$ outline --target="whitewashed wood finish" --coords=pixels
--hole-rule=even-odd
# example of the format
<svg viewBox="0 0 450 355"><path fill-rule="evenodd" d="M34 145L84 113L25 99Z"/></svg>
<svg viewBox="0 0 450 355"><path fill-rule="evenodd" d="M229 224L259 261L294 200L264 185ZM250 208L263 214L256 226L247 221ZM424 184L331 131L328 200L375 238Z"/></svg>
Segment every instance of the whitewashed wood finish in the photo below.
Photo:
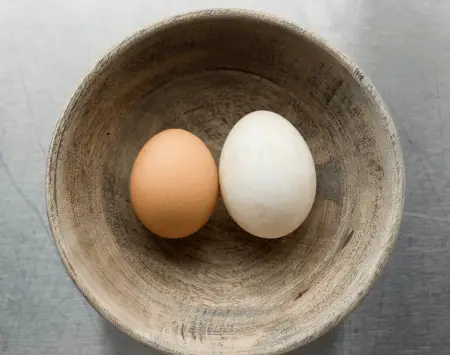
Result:
<svg viewBox="0 0 450 355"><path fill-rule="evenodd" d="M81 84L56 127L47 166L47 197L50 226L63 261L79 289L99 312L129 335L164 352L178 354L274 354L284 352L311 341L339 322L360 302L383 267L395 241L402 213L404 182L403 163L397 134L389 114L375 90L362 72L340 53L315 36L288 23L263 14L240 10L210 10L175 17L143 30L126 40L103 58ZM277 240L264 240L249 236L234 224L220 203L210 222L197 235L181 240L163 240L152 235L139 224L131 209L128 193L128 176L135 156L145 141L161 129L172 127L184 128L200 136L218 159L221 146L230 128L244 114L257 109L272 110L289 119L307 140L315 160L318 177L318 193L312 212L304 224L290 236Z"/></svg>

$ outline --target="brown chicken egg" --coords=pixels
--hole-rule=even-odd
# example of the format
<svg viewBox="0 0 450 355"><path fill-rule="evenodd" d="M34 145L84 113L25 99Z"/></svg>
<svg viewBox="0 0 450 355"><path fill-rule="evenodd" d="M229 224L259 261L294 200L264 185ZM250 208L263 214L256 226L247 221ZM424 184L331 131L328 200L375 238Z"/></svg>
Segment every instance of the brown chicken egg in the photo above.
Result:
<svg viewBox="0 0 450 355"><path fill-rule="evenodd" d="M152 232L162 237L171 238L179 238L187 236L197 231L207 222L215 207L218 191L218 174L217 167L210 151L200 138L182 129L170 129L161 132L152 137L143 147L135 160L130 177L130 193L132 206L139 220Z"/></svg>

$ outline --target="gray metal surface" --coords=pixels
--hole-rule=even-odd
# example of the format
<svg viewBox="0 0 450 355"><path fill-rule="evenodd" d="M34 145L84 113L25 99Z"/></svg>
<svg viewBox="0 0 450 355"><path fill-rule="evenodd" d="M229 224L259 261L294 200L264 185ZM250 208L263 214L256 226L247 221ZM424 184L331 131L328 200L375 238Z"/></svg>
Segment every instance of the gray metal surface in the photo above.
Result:
<svg viewBox="0 0 450 355"><path fill-rule="evenodd" d="M105 51L134 31L162 17L189 10L207 7L243 7L265 11L293 20L302 26L316 31L342 50L365 70L387 102L401 137L407 173L407 184L405 213L397 245L387 267L373 289L358 309L333 331L311 344L291 354L300 355L372 354L376 355L449 354L450 344L450 89L450 2L417 0L401 1L379 0L278 1L234 0L163 1L157 5L150 1L103 1L0 0L0 354L97 355L144 355L158 354L122 334L101 318L86 302L67 276L49 234L44 197L44 177L46 154L53 127L67 100L86 72Z"/></svg>

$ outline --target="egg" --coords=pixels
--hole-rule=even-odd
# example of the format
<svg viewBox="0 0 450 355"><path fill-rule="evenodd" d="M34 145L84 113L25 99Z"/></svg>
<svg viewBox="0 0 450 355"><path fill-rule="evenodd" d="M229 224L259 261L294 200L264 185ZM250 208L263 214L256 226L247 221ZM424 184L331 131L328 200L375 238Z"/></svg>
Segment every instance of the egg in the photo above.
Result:
<svg viewBox="0 0 450 355"><path fill-rule="evenodd" d="M219 176L221 193L226 209L238 225L251 234L264 238L278 238L286 235L298 228L308 215L313 205L316 192L316 176L315 167L312 155L305 141L297 129L287 120L278 114L267 111L255 111L241 118L231 130L225 141L220 157L219 168Z"/></svg>
<svg viewBox="0 0 450 355"><path fill-rule="evenodd" d="M218 193L218 174L217 167L211 153L203 141L196 136L184 130L178 129L170 129L161 132L152 137L143 147L137 156L131 171L130 182L130 196L132 206L139 220L152 232L162 237L171 238L180 238L193 234L207 222L215 207Z"/></svg>

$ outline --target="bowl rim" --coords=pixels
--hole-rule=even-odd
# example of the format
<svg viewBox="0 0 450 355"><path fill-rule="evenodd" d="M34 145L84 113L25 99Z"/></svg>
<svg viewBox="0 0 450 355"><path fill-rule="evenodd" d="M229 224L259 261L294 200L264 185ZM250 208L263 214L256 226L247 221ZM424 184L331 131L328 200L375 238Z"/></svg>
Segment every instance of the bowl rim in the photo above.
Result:
<svg viewBox="0 0 450 355"><path fill-rule="evenodd" d="M271 14L247 9L231 8L219 8L215 9L205 9L178 14L161 20L132 34L107 52L90 70L69 99L65 109L55 125L48 153L46 169L46 193L47 213L51 232L61 259L68 273L78 289L85 298L98 313L122 331L136 340L161 352L168 354L184 354L182 348L165 346L158 337L154 337L133 330L127 324L110 313L107 306L101 300L96 298L77 273L66 254L63 246L64 240L60 232L58 218L58 211L56 197L56 185L57 163L63 136L70 122L70 114L79 99L81 94L92 82L97 72L101 70L136 41L143 37L177 24L197 19L251 19L274 25L286 29L303 38L332 56L355 79L377 111L386 120L385 129L390 135L393 155L397 164L397 174L399 178L399 195L392 207L391 213L393 223L385 231L391 235L383 250L379 259L375 264L371 275L361 283L352 295L344 301L338 312L331 313L320 325L311 330L310 334L296 333L290 339L270 348L257 349L260 355L266 355L281 354L306 344L318 338L338 324L360 304L381 273L393 249L401 223L405 197L405 176L403 156L398 134L391 116L379 93L361 69L339 50L318 35L292 22Z"/></svg>

